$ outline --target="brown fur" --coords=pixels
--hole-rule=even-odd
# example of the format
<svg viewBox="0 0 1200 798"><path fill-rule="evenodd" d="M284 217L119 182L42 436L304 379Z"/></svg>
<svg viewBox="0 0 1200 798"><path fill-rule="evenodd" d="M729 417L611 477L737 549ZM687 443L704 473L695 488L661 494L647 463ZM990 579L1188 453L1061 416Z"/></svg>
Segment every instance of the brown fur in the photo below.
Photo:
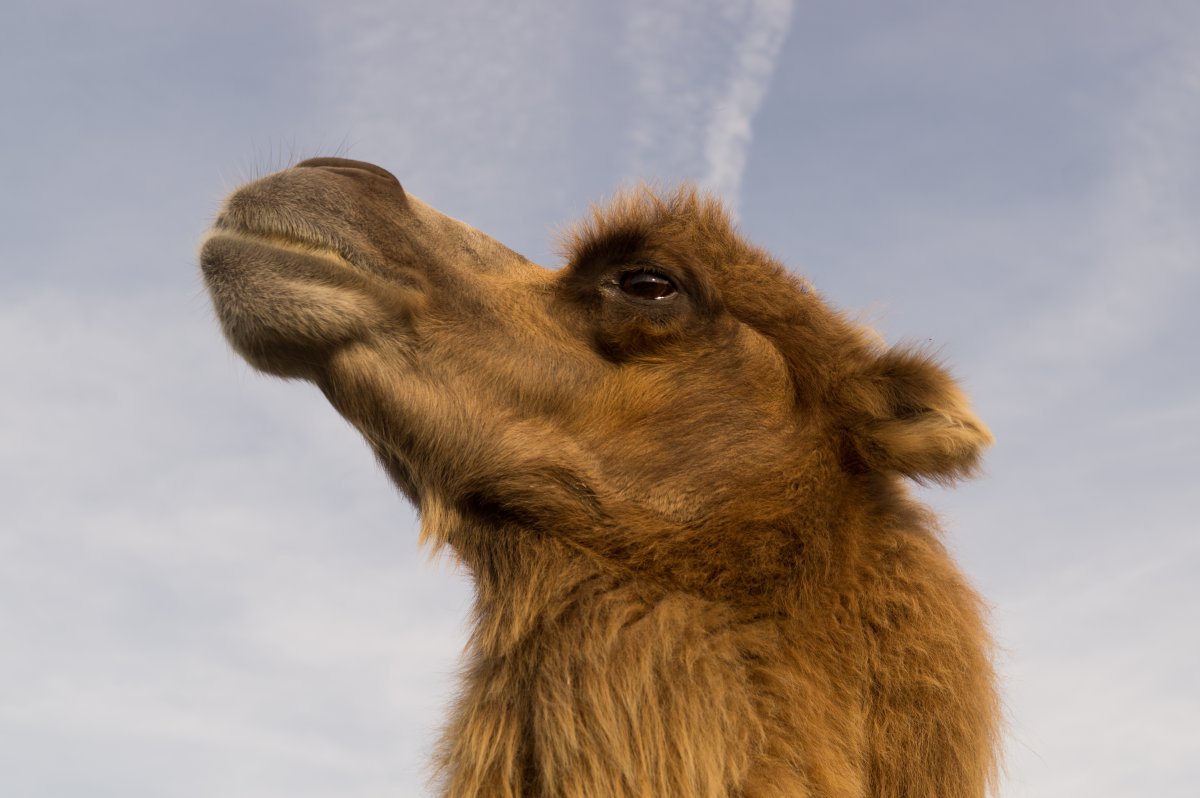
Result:
<svg viewBox="0 0 1200 798"><path fill-rule="evenodd" d="M622 796L980 797L994 774L998 711L980 602L939 543L933 518L910 499L902 478L947 482L971 474L990 437L944 369L920 351L884 348L766 254L739 238L718 204L687 188L665 196L641 189L625 194L565 236L566 268L550 272L407 195L391 175L372 165L320 158L250 184L230 198L201 254L205 276L228 339L258 369L313 381L368 440L384 467L421 511L425 540L450 547L474 575L477 593L465 680L437 758L444 796L595 798ZM680 289L667 300L636 299L621 290L622 274L643 268L667 277Z"/></svg>

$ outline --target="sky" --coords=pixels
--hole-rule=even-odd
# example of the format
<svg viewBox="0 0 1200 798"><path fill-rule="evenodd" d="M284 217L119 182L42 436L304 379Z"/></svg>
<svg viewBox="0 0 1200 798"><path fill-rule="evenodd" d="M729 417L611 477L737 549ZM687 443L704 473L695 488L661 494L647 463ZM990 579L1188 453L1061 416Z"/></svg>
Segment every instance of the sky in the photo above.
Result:
<svg viewBox="0 0 1200 798"><path fill-rule="evenodd" d="M515 0L511 2L52 2L7 0L0 38L0 592L0 794L37 798L420 796L442 711L452 694L471 592L465 573L417 548L417 521L353 432L311 386L260 377L222 341L196 267L196 246L224 196L241 182L313 155L338 154L383 164L414 194L547 266L557 265L552 236L591 204L633 180L694 180L724 197L745 233L891 341L927 342L950 363L997 438L981 480L920 494L943 516L949 545L990 604L1008 722L1002 796L1193 796L1200 777L1200 540L1194 507L1200 468L1200 322L1200 9L1194 2L790 2L786 0Z"/></svg>

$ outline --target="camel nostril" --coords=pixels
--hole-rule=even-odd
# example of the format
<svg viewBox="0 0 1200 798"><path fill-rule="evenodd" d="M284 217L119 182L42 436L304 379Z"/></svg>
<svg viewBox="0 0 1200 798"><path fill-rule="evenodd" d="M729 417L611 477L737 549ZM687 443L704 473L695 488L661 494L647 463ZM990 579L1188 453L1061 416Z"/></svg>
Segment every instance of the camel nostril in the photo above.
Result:
<svg viewBox="0 0 1200 798"><path fill-rule="evenodd" d="M295 165L295 168L325 167L341 170L353 170L366 172L375 176L384 178L399 185L398 179L390 172L376 165L366 162L340 158L328 157L319 157L305 160Z"/></svg>

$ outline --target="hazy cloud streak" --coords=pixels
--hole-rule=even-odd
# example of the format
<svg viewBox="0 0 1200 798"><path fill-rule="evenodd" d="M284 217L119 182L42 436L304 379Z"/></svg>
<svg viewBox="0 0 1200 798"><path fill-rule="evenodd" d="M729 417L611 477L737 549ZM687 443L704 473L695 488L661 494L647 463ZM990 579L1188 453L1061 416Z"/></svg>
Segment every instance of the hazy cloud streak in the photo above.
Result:
<svg viewBox="0 0 1200 798"><path fill-rule="evenodd" d="M752 121L766 93L777 63L778 56L791 25L793 0L751 0L731 4L747 17L742 38L736 50L736 61L723 95L712 105L712 116L707 129L704 150L707 170L703 183L726 199L735 214L740 201L741 185L752 137Z"/></svg>
<svg viewBox="0 0 1200 798"><path fill-rule="evenodd" d="M627 170L633 178L693 179L721 195L735 212L752 135L752 121L765 95L792 20L792 0L731 0L717 4L714 15L697 15L693 3L675 0L652 5L634 3L629 6L623 55L633 73L636 109L627 135L630 147Z"/></svg>

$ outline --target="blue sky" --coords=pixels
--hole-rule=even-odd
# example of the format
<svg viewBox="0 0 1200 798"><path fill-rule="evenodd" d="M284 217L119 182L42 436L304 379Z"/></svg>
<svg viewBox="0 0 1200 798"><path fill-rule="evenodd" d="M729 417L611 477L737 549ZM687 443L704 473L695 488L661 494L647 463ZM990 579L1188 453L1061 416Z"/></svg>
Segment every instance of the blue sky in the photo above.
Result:
<svg viewBox="0 0 1200 798"><path fill-rule="evenodd" d="M224 194L244 180L313 154L342 153L389 167L414 194L551 266L554 232L624 181L695 179L725 195L747 234L892 340L928 341L946 356L998 438L983 479L952 491L922 492L944 516L952 549L992 604L1009 719L1004 796L1191 796L1200 777L1200 585L1195 483L1200 475L1200 326L1192 306L1200 296L1200 17L1195 3L792 3L781 0L566 2L381 2L39 3L10 0L0 32L0 187L0 753L0 794L30 796L370 796L423 794L423 768L453 681L469 593L467 577L416 548L416 519L376 468L366 448L312 388L253 375L222 342L197 275L195 247Z"/></svg>

